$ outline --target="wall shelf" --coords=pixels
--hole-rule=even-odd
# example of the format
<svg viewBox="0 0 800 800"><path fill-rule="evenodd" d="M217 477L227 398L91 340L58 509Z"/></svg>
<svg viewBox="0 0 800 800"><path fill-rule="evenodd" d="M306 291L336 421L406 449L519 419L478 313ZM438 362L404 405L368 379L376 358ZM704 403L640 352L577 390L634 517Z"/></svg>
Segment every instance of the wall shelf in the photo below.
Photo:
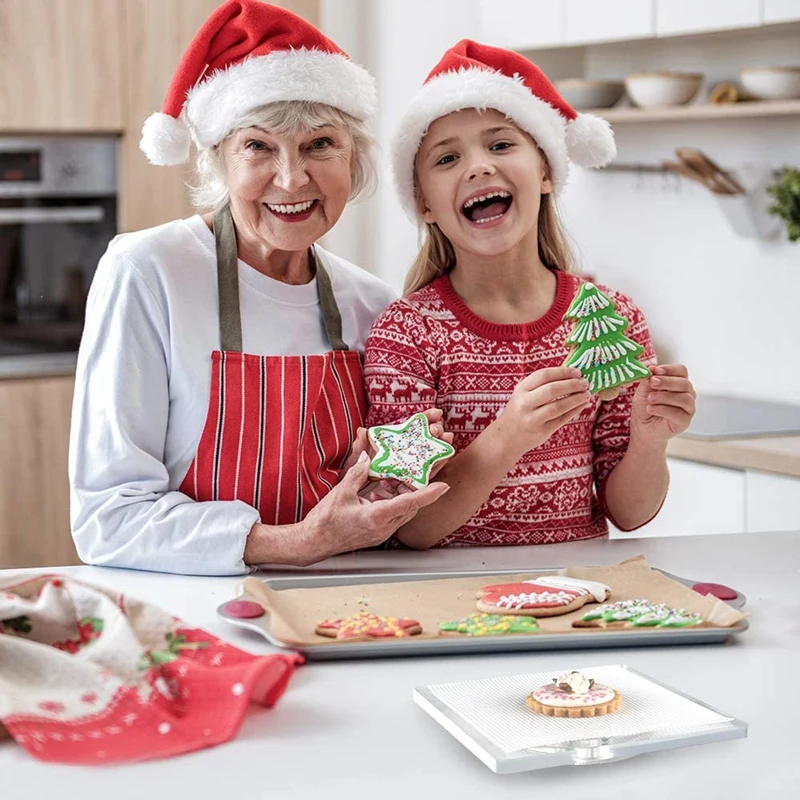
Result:
<svg viewBox="0 0 800 800"><path fill-rule="evenodd" d="M737 119L761 117L800 115L800 99L780 101L750 101L731 104L701 104L643 109L632 107L613 108L592 110L588 112L604 118L609 122L615 124L726 119Z"/></svg>

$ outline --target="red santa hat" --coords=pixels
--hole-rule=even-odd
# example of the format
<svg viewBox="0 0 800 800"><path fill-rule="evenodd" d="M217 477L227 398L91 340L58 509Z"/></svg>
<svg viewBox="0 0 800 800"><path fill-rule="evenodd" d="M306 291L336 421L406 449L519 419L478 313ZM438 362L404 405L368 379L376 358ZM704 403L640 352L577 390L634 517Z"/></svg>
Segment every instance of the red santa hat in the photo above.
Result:
<svg viewBox="0 0 800 800"><path fill-rule="evenodd" d="M188 159L191 139L203 148L219 144L247 113L270 102L295 100L325 103L363 121L374 115L376 104L375 80L334 43L309 23L293 13L257 0L228 0L214 11L197 33L185 52L171 82L162 111L151 115L144 123L140 146L152 164L165 165L184 163Z"/></svg>
<svg viewBox="0 0 800 800"><path fill-rule="evenodd" d="M394 176L403 206L412 219L417 215L414 170L416 155L427 129L436 119L466 108L493 109L500 111L533 137L548 159L556 192L566 183L570 161L584 167L600 167L610 162L616 154L613 132L606 121L593 115L579 114L564 100L544 73L528 59L515 52L485 45L465 39L448 50L429 75L402 118L392 144Z"/></svg>

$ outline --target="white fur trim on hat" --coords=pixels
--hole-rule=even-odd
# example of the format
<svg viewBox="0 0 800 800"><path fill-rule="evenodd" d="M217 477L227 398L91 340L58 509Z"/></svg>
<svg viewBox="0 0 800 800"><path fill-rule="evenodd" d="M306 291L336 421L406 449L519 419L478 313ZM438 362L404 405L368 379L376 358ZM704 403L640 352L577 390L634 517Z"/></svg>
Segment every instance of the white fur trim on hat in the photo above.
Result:
<svg viewBox="0 0 800 800"><path fill-rule="evenodd" d="M360 120L366 120L374 115L377 103L375 81L367 71L343 55L314 50L300 49L274 52L264 56L256 56L210 75L188 93L184 113L197 143L203 147L210 147L222 141L245 115L260 106L279 101L308 101L328 104Z"/></svg>
<svg viewBox="0 0 800 800"><path fill-rule="evenodd" d="M191 141L191 134L189 128L183 120L160 112L156 112L148 117L143 124L140 147L152 164L163 166L173 165L185 163L189 157Z"/></svg>
<svg viewBox="0 0 800 800"><path fill-rule="evenodd" d="M421 142L431 123L443 116L466 108L495 109L506 115L533 137L548 159L555 191L559 191L566 183L569 171L568 130L575 122L568 123L565 117L554 107L532 94L520 77L512 78L500 73L477 68L447 72L428 81L416 95L401 121L392 143L394 179L403 207L412 220L417 220L414 173L416 155ZM582 154L591 149L588 142L583 140L584 126L578 126L574 135L576 150ZM613 150L613 133L610 144Z"/></svg>

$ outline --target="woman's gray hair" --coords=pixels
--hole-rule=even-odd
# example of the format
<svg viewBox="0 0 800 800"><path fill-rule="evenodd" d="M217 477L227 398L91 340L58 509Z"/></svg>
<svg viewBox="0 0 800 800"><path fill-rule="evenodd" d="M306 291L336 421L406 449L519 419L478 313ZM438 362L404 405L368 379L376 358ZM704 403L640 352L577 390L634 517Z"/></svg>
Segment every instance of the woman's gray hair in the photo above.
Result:
<svg viewBox="0 0 800 800"><path fill-rule="evenodd" d="M351 167L351 178L352 182L350 200L369 195L374 191L377 184L377 170L374 158L375 141L365 123L338 109L326 104L304 101L278 101L255 109L239 121L234 130L258 126L277 135L289 136L315 130L328 125L346 129L352 138L353 152ZM211 148L200 148L197 153L194 170L194 183L189 186L192 203L197 211L214 213L225 205L229 199L219 145Z"/></svg>

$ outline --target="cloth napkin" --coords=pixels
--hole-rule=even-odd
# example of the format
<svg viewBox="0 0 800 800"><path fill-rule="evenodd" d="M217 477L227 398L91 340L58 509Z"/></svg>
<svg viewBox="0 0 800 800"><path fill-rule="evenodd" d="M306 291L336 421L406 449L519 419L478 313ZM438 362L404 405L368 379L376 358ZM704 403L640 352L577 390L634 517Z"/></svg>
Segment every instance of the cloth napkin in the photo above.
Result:
<svg viewBox="0 0 800 800"><path fill-rule="evenodd" d="M235 737L251 701L271 708L279 699L301 657L296 655L253 656L199 629L187 627L177 618L152 605L102 587L55 575L40 575L20 583L0 583L0 722L20 745L41 761L84 765L143 760L175 755L223 743Z"/></svg>

